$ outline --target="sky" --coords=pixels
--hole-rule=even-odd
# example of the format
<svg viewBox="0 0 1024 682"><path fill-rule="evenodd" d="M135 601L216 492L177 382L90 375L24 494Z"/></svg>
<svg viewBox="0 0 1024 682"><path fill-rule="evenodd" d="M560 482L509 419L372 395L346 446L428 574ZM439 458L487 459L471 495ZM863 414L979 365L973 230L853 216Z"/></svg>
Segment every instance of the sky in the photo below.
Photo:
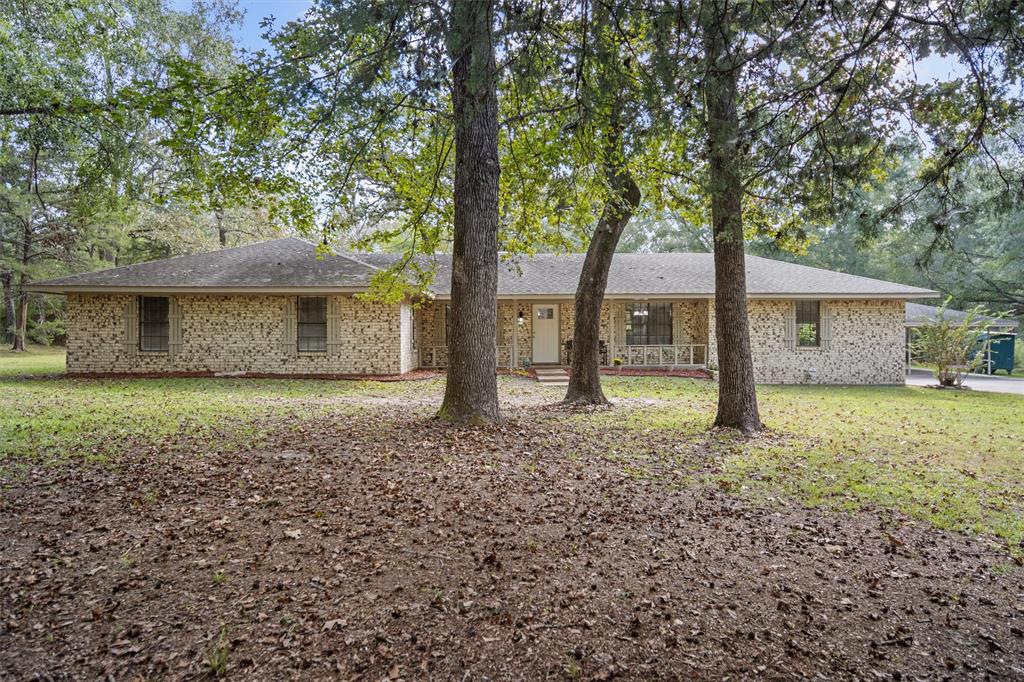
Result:
<svg viewBox="0 0 1024 682"><path fill-rule="evenodd" d="M275 20L275 26L279 27L290 21L301 17L312 4L312 0L238 0L237 7L245 12L245 17L242 25L231 32L238 42L239 47L252 51L268 47L268 43L259 36L265 30L259 25L264 17L273 16ZM192 0L170 0L170 6L179 10L189 10L192 6Z"/></svg>
<svg viewBox="0 0 1024 682"><path fill-rule="evenodd" d="M232 32L240 47L250 51L255 51L270 46L259 36L263 31L260 24L264 17L273 16L275 20L275 26L279 27L292 20L300 18L310 6L313 0L238 0L238 7L246 13L242 25ZM915 64L916 77L921 82L964 75L964 70L952 59L934 56ZM192 7L192 0L171 0L170 5L177 9L186 10ZM909 65L902 65L900 69L909 70Z"/></svg>

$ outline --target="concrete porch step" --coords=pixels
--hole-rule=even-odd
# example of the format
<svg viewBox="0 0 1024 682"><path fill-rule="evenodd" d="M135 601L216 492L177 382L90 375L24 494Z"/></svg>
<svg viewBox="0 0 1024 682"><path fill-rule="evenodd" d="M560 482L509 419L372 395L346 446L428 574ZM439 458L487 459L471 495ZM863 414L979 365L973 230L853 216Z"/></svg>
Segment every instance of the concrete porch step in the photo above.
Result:
<svg viewBox="0 0 1024 682"><path fill-rule="evenodd" d="M547 386L554 386L563 387L568 386L569 380L568 374L563 367L536 367L534 370L538 382Z"/></svg>

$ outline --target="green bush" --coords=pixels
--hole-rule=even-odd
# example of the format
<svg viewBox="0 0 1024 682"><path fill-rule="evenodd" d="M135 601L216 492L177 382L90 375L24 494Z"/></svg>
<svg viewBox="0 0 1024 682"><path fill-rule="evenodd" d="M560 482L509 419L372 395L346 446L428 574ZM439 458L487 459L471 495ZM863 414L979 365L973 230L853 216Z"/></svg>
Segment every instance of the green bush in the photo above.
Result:
<svg viewBox="0 0 1024 682"><path fill-rule="evenodd" d="M911 345L912 355L936 367L936 376L941 386L956 387L961 385L966 374L976 370L983 361L985 354L984 349L979 347L980 340L985 331L984 325L977 324L977 319L985 317L995 317L981 306L977 306L968 311L966 316L960 324L945 318L947 300L938 310L935 319L926 322L917 328Z"/></svg>

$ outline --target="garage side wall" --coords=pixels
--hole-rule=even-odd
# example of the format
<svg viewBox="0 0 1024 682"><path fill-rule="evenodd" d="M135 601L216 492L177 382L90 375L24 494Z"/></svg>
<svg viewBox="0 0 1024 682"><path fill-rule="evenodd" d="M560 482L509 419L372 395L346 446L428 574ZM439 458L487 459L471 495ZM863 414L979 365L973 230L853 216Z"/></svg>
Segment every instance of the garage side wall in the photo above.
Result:
<svg viewBox="0 0 1024 682"><path fill-rule="evenodd" d="M336 333L329 324L328 352L298 352L294 346L294 329L289 339L286 333L286 301L295 297L267 295L179 295L174 297L180 317L181 345L172 352L141 352L127 343L127 311L135 297L128 295L70 294L67 301L68 373L208 372L241 372L287 374L397 374L416 368L412 347L412 312L407 304L387 304L358 300L350 296L331 296L327 306L337 315Z"/></svg>
<svg viewBox="0 0 1024 682"><path fill-rule="evenodd" d="M791 304L789 300L749 299L748 310L755 377L759 383L884 384L903 384L905 368L904 300L824 300L831 315L831 339L826 348L791 348L786 339L786 318ZM715 366L718 361L715 337L716 325L713 300L709 300L709 362Z"/></svg>

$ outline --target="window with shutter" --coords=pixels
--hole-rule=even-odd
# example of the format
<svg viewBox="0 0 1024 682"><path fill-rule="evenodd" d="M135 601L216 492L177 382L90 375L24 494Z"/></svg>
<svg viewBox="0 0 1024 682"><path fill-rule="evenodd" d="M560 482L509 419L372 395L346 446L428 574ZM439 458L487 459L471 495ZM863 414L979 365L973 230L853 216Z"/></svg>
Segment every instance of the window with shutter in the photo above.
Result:
<svg viewBox="0 0 1024 682"><path fill-rule="evenodd" d="M806 348L821 347L821 308L820 301L812 301L802 300L796 302L796 318L797 346Z"/></svg>
<svg viewBox="0 0 1024 682"><path fill-rule="evenodd" d="M147 352L167 352L169 347L169 310L170 306L168 297L152 297L144 296L140 298L139 311L140 316L139 333L139 350Z"/></svg>
<svg viewBox="0 0 1024 682"><path fill-rule="evenodd" d="M325 352L327 348L327 297L299 297L297 315L298 319L297 338L299 352Z"/></svg>

